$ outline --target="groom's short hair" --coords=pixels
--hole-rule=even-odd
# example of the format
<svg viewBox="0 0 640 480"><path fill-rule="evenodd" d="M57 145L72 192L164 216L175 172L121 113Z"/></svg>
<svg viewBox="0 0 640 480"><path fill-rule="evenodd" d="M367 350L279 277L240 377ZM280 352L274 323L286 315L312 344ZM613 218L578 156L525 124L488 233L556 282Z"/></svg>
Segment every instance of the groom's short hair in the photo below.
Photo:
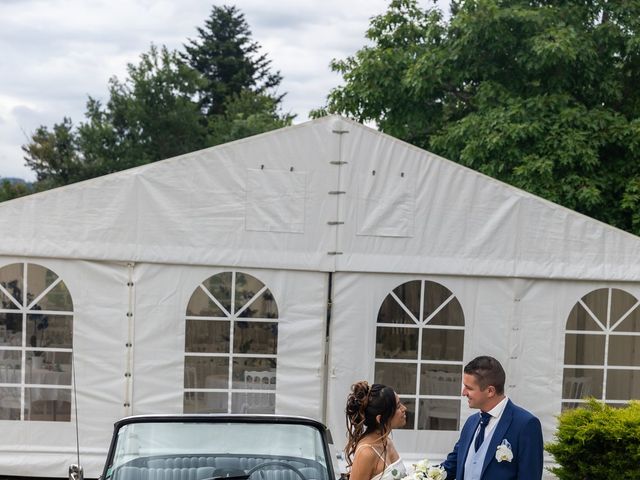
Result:
<svg viewBox="0 0 640 480"><path fill-rule="evenodd" d="M464 368L464 373L475 377L481 390L485 390L488 386L494 386L497 394L503 394L506 376L503 367L497 359L489 356L479 356L470 361Z"/></svg>

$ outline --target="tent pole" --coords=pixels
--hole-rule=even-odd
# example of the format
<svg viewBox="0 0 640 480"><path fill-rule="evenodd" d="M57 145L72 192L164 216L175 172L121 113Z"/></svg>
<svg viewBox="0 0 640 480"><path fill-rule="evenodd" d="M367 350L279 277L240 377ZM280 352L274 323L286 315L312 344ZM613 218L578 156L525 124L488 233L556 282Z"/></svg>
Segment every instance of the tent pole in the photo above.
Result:
<svg viewBox="0 0 640 480"><path fill-rule="evenodd" d="M332 304L333 272L328 272L327 297L326 322L324 349L322 372L322 403L321 407L322 415L322 421L326 426L327 422L327 417L329 377L328 373L329 369L330 337L331 325Z"/></svg>

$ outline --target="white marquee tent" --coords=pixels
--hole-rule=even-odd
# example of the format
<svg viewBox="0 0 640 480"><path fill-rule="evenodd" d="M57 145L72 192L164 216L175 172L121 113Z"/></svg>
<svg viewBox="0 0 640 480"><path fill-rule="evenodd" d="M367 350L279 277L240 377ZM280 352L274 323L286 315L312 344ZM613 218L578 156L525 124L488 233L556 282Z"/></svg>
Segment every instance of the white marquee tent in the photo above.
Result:
<svg viewBox="0 0 640 480"><path fill-rule="evenodd" d="M526 193L359 124L333 116L0 204L0 375L0 475L66 476L66 466L76 461L76 400L81 461L89 478L99 475L114 421L129 414L200 412L270 412L305 415L325 420L339 444L344 437L344 403L350 384L360 379L383 381L394 386L410 409L408 429L395 432L394 440L405 456L442 458L454 443L463 420L472 413L460 396L461 367L478 354L491 354L502 360L508 375L507 395L541 417L546 442L552 440L556 415L588 394L619 404L640 394L640 239L636 237Z"/></svg>

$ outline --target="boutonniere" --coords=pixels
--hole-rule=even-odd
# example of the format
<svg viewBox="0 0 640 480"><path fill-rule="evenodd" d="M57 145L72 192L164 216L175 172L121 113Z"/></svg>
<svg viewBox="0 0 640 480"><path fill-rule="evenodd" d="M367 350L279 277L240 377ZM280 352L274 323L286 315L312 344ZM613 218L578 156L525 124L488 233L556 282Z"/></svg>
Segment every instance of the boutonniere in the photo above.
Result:
<svg viewBox="0 0 640 480"><path fill-rule="evenodd" d="M495 457L498 462L506 461L511 462L513 458L513 453L511 449L511 446L507 439L504 439L500 445L498 445Z"/></svg>

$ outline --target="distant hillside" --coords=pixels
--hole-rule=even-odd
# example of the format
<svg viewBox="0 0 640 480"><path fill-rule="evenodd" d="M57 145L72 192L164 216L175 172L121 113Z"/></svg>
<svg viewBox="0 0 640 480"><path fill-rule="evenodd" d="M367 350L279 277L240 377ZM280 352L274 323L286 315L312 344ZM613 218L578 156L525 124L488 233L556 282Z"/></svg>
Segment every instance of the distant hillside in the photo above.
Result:
<svg viewBox="0 0 640 480"><path fill-rule="evenodd" d="M23 184L27 186L31 186L33 182L27 182L23 179L15 177L0 177L0 182L8 181L9 183L13 185L18 184Z"/></svg>

